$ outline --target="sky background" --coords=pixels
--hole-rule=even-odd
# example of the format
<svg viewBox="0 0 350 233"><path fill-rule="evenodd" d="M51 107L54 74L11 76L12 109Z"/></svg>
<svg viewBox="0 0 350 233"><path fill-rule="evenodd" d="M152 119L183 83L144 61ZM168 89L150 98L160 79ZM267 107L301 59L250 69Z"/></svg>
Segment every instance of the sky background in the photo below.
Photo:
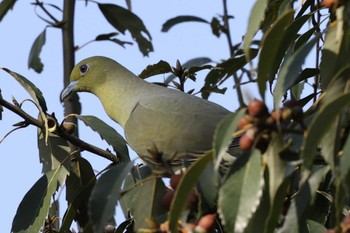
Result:
<svg viewBox="0 0 350 233"><path fill-rule="evenodd" d="M179 15L192 15L201 17L209 21L215 16L221 15L223 11L222 1L204 0L183 0L163 1L159 0L137 1L133 0L132 9L143 21L148 30L152 35L154 50L147 58L140 53L136 44L123 48L111 42L95 42L76 52L76 63L89 56L102 55L114 59L138 75L146 66L164 60L175 66L177 58L182 64L190 59L198 57L208 57L217 62L230 56L226 39L223 35L219 38L213 35L209 25L201 23L186 23L175 26L167 33L161 33L161 26L166 20ZM58 96L63 89L63 73L61 31L54 28L47 28L46 41L41 54L44 70L40 75L28 68L28 55L35 38L42 32L47 24L35 15L34 8L29 1L17 1L13 10L8 13L0 23L0 67L5 67L23 75L37 86L42 92L46 100L49 114L54 112L60 122L63 118L63 108ZM38 155L36 129L33 125L10 134L0 145L0 167L1 186L0 199L0 232L10 232L12 221L18 206L25 194L41 176L41 166ZM105 19L95 3L90 3L85 7L85 1L77 1L76 5L75 28L75 45L81 45L93 39L100 34L116 31ZM250 0L242 1L228 1L228 12L235 17L230 21L233 44L240 42L246 30L249 14L254 1ZM79 93L82 106L82 115L92 115L97 116L122 133L117 124L109 119L97 98L90 94ZM26 91L9 75L4 72L0 71L0 87L4 99L11 101L12 96L16 98L18 102L30 98ZM12 129L12 125L23 120L19 117L5 108L0 125L0 139ZM210 100L219 103L233 112L238 106L235 93L229 89L225 95L211 95ZM103 149L109 147L98 135L80 123L80 135L82 139ZM86 152L82 155L91 162L95 170L102 170L109 162L94 155ZM26 102L22 108L34 117L38 112L31 102ZM249 97L258 97L257 93L249 89L245 89L245 95ZM117 38L128 41L132 40L128 33ZM110 1L113 3L126 7L125 1ZM60 12L52 9L52 13L60 20ZM205 72L197 76L199 84L204 77ZM62 4L63 1L44 1L55 4Z"/></svg>

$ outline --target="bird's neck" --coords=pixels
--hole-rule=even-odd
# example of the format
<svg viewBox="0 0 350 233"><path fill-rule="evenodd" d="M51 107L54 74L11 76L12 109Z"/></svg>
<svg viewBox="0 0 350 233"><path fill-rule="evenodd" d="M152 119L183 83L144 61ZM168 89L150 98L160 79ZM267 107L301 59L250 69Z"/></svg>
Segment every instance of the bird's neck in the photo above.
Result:
<svg viewBox="0 0 350 233"><path fill-rule="evenodd" d="M96 89L94 94L99 98L105 110L109 116L111 118L118 123L124 128L125 124L134 108L142 97L143 91L144 86L150 84L132 74L124 78L120 78L116 79L115 77L108 78L107 85L101 85L100 88Z"/></svg>

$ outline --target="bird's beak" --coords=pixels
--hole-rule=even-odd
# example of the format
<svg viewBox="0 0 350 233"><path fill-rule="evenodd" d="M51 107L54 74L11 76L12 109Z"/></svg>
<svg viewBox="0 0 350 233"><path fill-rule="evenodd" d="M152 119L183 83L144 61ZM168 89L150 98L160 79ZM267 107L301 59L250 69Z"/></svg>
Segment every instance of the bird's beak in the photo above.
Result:
<svg viewBox="0 0 350 233"><path fill-rule="evenodd" d="M77 85L77 81L73 81L62 91L61 96L61 101L62 101L71 94L74 89L75 89Z"/></svg>

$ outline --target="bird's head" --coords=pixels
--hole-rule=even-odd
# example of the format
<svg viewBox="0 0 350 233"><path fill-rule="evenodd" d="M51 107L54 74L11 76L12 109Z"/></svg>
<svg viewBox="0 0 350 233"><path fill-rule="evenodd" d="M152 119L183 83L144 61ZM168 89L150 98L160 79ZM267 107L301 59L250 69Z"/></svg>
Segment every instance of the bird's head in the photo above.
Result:
<svg viewBox="0 0 350 233"><path fill-rule="evenodd" d="M116 62L110 58L99 56L95 56L83 60L76 65L73 69L70 76L70 84L62 91L61 96L61 100L63 100L67 97L73 92L90 92L94 93L95 88L99 85L103 83L108 75L107 72L110 72L111 67L115 66Z"/></svg>

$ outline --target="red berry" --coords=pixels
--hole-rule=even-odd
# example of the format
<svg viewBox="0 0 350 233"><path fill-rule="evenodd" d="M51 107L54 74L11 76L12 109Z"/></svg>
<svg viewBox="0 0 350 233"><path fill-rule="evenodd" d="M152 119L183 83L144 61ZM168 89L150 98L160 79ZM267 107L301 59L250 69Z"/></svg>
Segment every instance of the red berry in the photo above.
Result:
<svg viewBox="0 0 350 233"><path fill-rule="evenodd" d="M182 174L175 174L171 176L170 181L170 185L173 189L177 189L176 188L182 176Z"/></svg>
<svg viewBox="0 0 350 233"><path fill-rule="evenodd" d="M268 114L268 110L264 102L263 102L259 100L252 100L247 107L248 113L251 117L256 118L266 117Z"/></svg>

